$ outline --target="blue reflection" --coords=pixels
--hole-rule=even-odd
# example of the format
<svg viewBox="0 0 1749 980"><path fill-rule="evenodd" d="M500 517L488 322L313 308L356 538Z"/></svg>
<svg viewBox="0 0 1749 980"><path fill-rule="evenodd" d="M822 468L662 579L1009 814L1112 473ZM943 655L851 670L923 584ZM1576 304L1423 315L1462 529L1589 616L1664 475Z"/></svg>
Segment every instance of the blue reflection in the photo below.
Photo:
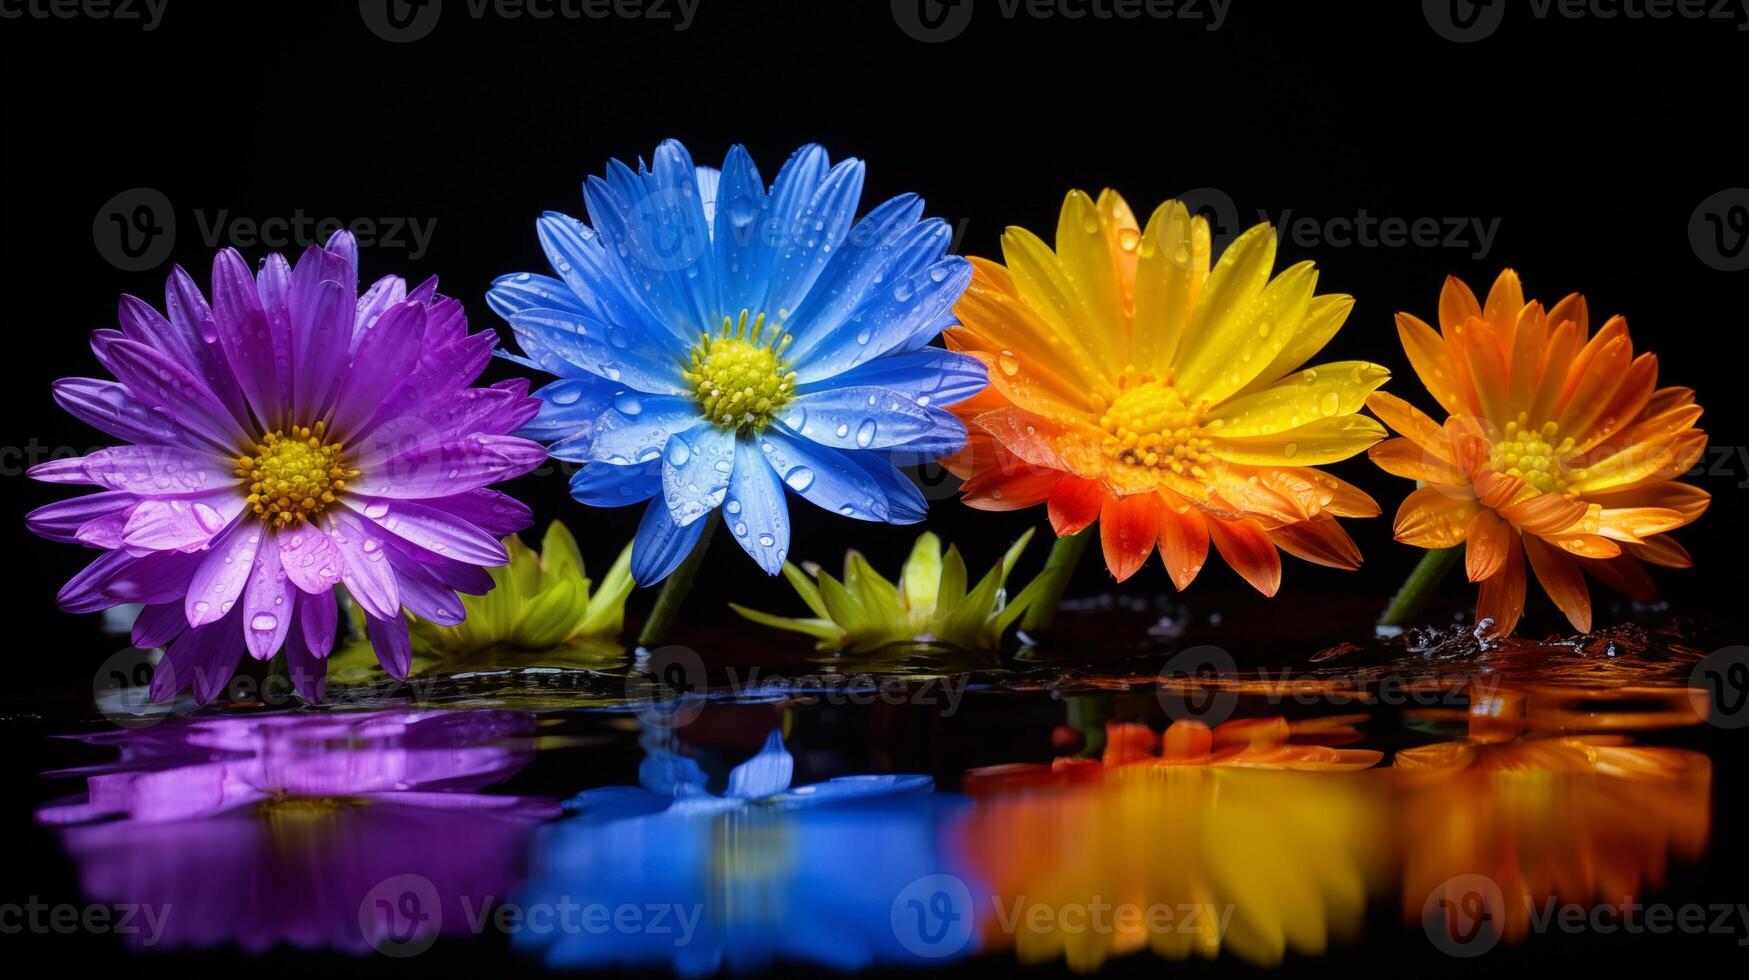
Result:
<svg viewBox="0 0 1749 980"><path fill-rule="evenodd" d="M852 776L791 788L795 762L775 730L754 757L729 771L721 794L706 789L711 781L697 760L674 751L669 733L646 730L639 786L586 790L567 804L574 818L542 829L531 875L517 904L548 913L531 919L515 936L518 948L541 953L549 967L669 967L686 976L759 970L779 961L804 962L840 970L947 962L974 952L974 896L987 894L956 860L947 843L967 804L963 797L934 793L932 779L922 775Z"/></svg>

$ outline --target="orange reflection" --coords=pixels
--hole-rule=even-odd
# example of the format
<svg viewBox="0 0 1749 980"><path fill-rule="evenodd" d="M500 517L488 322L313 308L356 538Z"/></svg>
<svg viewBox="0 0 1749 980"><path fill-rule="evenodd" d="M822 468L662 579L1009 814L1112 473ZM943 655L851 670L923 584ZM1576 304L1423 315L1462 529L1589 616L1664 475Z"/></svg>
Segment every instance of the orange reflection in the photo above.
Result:
<svg viewBox="0 0 1749 980"><path fill-rule="evenodd" d="M1488 914L1508 941L1522 940L1531 928L1533 913L1549 902L1624 905L1661 886L1670 856L1692 861L1703 854L1709 832L1711 765L1707 757L1688 750L1635 746L1620 731L1643 727L1647 712L1611 711L1607 701L1647 697L1644 691L1578 696L1569 691L1499 691L1471 702L1469 739L1422 746L1397 752L1393 771L1401 781L1399 843L1403 856L1403 909L1414 922L1451 890L1453 878L1480 875L1499 888ZM1651 716L1681 721L1682 709L1673 703ZM1540 734L1587 727L1602 734Z"/></svg>
<svg viewBox="0 0 1749 980"><path fill-rule="evenodd" d="M1335 770L1363 768L1379 760L1379 753L1294 742L1319 733L1339 742L1352 730L1339 723L1299 727L1278 719L1227 723L1212 730L1195 722L1177 722L1162 737L1139 725L1110 725L1104 760L1058 760L1053 766L1010 766L970 772L964 786L978 801L961 838L969 860L991 892L993 905L980 921L984 950L1012 949L1025 965L1063 958L1076 971L1096 970L1108 957L1148 950L1170 960L1214 956L1224 949L1259 966L1277 964L1288 951L1319 955L1331 937L1353 936L1361 926L1367 895L1381 885L1389 856L1377 846L1386 825L1382 782Z"/></svg>

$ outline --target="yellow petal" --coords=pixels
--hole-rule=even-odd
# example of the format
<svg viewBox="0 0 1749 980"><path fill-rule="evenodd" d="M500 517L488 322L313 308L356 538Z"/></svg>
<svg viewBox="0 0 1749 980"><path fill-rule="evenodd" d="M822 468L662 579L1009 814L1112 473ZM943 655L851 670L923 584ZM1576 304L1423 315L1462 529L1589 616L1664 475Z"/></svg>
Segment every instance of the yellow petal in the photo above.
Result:
<svg viewBox="0 0 1749 980"><path fill-rule="evenodd" d="M1479 508L1475 500L1467 497L1454 495L1436 487L1423 487L1410 494L1401 505L1395 519L1393 533L1398 541L1418 547L1433 549L1454 547L1465 541L1468 530Z"/></svg>
<svg viewBox="0 0 1749 980"><path fill-rule="evenodd" d="M1111 352L1114 348L1108 331L1098 330L1091 321L1074 287L1066 277L1057 257L1043 241L1024 228L1009 227L1001 239L1007 267L1022 301L1064 339L1076 342L1091 355L1091 367L1110 381L1122 367Z"/></svg>
<svg viewBox="0 0 1749 980"><path fill-rule="evenodd" d="M1360 409L1368 397L1389 379L1389 371L1379 365L1362 361L1335 362L1304 370L1258 391L1232 399L1216 407L1208 418L1222 422L1221 435L1227 438L1278 432L1323 417L1353 414Z"/></svg>
<svg viewBox="0 0 1749 980"><path fill-rule="evenodd" d="M1231 438L1216 436L1212 438L1210 452L1216 457L1237 463L1311 466L1322 465L1346 459L1371 447L1387 436L1383 426L1371 418L1356 414L1319 419L1297 427L1265 435Z"/></svg>
<svg viewBox="0 0 1749 980"><path fill-rule="evenodd" d="M1217 403L1240 391L1277 357L1296 333L1307 312L1319 276L1312 262L1302 262L1280 273L1239 315L1221 319L1218 332L1179 365L1179 386L1189 394Z"/></svg>
<svg viewBox="0 0 1749 980"><path fill-rule="evenodd" d="M1132 334L1132 362L1143 371L1164 377L1174 360L1210 269L1211 238L1206 220L1200 217L1192 218L1182 202L1169 201L1159 207L1150 218L1138 250Z"/></svg>
<svg viewBox="0 0 1749 980"><path fill-rule="evenodd" d="M1128 356L1128 330L1109 241L1102 226L1097 205L1086 193L1076 190L1066 196L1060 212L1056 235L1057 263L1067 286L1079 300L1080 315L1073 324L1081 328L1081 335L1094 356L1120 370Z"/></svg>
<svg viewBox="0 0 1749 980"><path fill-rule="evenodd" d="M1216 346L1226 327L1247 312L1268 284L1277 245L1274 229L1266 224L1260 224L1239 236L1225 251L1211 272L1193 313L1176 362L1181 385L1186 372L1213 374L1221 366L1217 363L1199 366L1203 362L1216 360L1203 353L1212 346Z"/></svg>
<svg viewBox="0 0 1749 980"><path fill-rule="evenodd" d="M1335 335L1348 317L1354 305L1354 298L1340 293L1313 296L1304 316L1291 338L1274 359L1242 392L1249 393L1279 380L1317 354Z"/></svg>

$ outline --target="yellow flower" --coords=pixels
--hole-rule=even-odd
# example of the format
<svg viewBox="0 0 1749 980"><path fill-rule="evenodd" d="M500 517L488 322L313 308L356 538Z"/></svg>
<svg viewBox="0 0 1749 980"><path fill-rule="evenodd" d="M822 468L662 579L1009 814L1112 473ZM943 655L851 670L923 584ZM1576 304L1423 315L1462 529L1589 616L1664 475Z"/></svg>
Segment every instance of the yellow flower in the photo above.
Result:
<svg viewBox="0 0 1749 980"><path fill-rule="evenodd" d="M1078 190L1067 195L1058 224L1055 250L1027 230L1010 227L1002 238L1004 264L973 257L974 280L955 311L962 325L945 333L948 345L986 363L991 383L983 394L952 407L972 432L965 450L947 465L968 481L962 491L970 506L1003 511L1045 503L1058 536L1077 534L1098 519L1107 566L1120 581L1135 573L1158 545L1176 587L1186 588L1204 564L1210 542L1241 575L1267 595L1280 586L1280 549L1321 564L1354 569L1362 558L1335 517L1377 515L1378 507L1367 495L1313 467L1349 458L1384 438L1383 428L1357 411L1389 375L1376 364L1356 360L1302 368L1335 334L1353 305L1350 296L1315 294L1318 272L1306 261L1271 277L1277 245L1274 229L1262 224L1239 236L1212 267L1208 224L1177 201L1162 205L1142 229L1121 197L1107 189L1096 201Z"/></svg>
<svg viewBox="0 0 1749 980"><path fill-rule="evenodd" d="M813 577L789 561L782 566L785 577L814 614L814 618L785 618L730 603L732 609L751 621L816 637L818 650L837 650L852 647L865 652L896 643L941 644L971 650L996 648L1007 628L1015 622L1045 585L1042 575L1011 601L1006 598L1006 580L1032 536L1030 529L1010 547L1002 559L969 589L966 564L954 545L943 555L939 538L931 532L919 536L896 584L884 578L854 549L846 553L842 582L812 564Z"/></svg>
<svg viewBox="0 0 1749 980"><path fill-rule="evenodd" d="M1448 277L1439 302L1439 332L1407 312L1397 315L1398 330L1412 367L1448 416L1443 426L1399 398L1380 392L1366 404L1400 436L1373 447L1371 457L1383 470L1424 484L1404 501L1395 519L1396 540L1430 550L1464 545L1468 578L1481 585L1476 616L1492 618L1499 633L1510 633L1522 616L1526 589L1525 556L1543 587L1578 631L1591 629L1591 605L1582 570L1639 600L1655 599L1655 590L1639 559L1676 568L1691 565L1688 553L1664 533L1695 520L1709 504L1708 493L1674 480L1701 458L1707 439L1695 424L1702 412L1689 388L1657 387L1658 366L1655 354L1634 354L1625 318L1613 317L1592 336L1584 297L1572 293L1550 309L1525 300L1517 273L1506 269L1481 304L1462 281Z"/></svg>

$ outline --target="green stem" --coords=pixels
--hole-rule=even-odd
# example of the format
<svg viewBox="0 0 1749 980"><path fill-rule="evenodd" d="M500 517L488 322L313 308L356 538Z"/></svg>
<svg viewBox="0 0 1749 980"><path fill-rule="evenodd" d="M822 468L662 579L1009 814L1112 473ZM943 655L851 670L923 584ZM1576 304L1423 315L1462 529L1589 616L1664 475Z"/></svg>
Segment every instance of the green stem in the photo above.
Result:
<svg viewBox="0 0 1749 980"><path fill-rule="evenodd" d="M638 637L640 647L653 648L665 643L690 591L720 520L720 512L714 510L702 520L707 522L697 541L688 555L664 583L655 604Z"/></svg>
<svg viewBox="0 0 1749 980"><path fill-rule="evenodd" d="M1397 592L1377 622L1381 625L1403 626L1418 613L1461 556L1461 547L1428 550Z"/></svg>
<svg viewBox="0 0 1749 980"><path fill-rule="evenodd" d="M1040 631L1049 629L1075 569L1088 545L1095 535L1095 524L1071 536L1057 538L1040 576L1050 576L1049 583L1039 597L1029 608L1022 619L1022 629L1029 631Z"/></svg>
<svg viewBox="0 0 1749 980"><path fill-rule="evenodd" d="M1095 759L1103 756L1107 741L1106 734L1106 723L1113 715L1113 706L1109 696L1099 695L1077 695L1067 698L1067 724L1083 735L1084 743L1076 758Z"/></svg>

